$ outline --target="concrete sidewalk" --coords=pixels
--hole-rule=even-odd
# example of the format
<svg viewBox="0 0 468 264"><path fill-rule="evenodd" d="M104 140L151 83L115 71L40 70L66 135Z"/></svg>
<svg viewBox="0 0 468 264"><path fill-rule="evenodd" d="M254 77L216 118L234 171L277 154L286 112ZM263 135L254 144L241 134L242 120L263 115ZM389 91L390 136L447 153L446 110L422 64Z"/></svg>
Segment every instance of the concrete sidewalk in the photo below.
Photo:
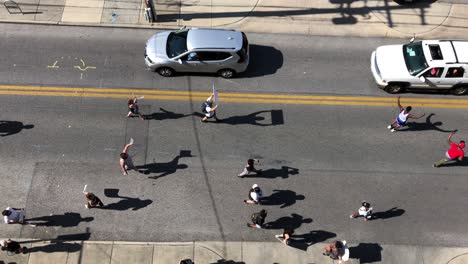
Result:
<svg viewBox="0 0 468 264"><path fill-rule="evenodd" d="M35 264L43 263L68 264L106 263L111 264L123 263L134 264L178 264L182 258L191 258L197 264L219 263L232 264L259 264L276 263L283 264L334 263L329 257L322 255L325 244L319 243L308 246L304 244L297 244L291 247L278 242L197 242L175 243L156 243L71 241L53 243L40 241L35 242L27 241L23 244L27 247L31 253L8 256L3 250L0 254L0 263ZM457 264L468 263L468 248L444 248L380 245L373 243L363 243L356 245L350 243L350 259L347 263L367 263L406 264L418 263L435 264Z"/></svg>
<svg viewBox="0 0 468 264"><path fill-rule="evenodd" d="M197 27L213 27L239 29L248 32L291 33L316 35L376 37L400 37L407 38L415 35L421 38L466 38L468 34L468 0L426 0L412 5L399 5L391 0L240 0L201 0L195 1L173 0L155 0L158 17L157 23L148 23L144 17L144 0L15 0L22 12L15 8L10 8L11 15L4 6L0 6L0 21L7 22L40 23L71 25L155 28L178 28L182 26Z"/></svg>

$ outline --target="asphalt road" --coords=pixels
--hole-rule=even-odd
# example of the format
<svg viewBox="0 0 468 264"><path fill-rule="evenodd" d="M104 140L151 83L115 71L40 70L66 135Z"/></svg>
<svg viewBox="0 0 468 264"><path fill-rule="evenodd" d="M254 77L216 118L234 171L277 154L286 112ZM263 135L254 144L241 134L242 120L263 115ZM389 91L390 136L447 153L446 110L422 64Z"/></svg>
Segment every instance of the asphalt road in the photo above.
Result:
<svg viewBox="0 0 468 264"><path fill-rule="evenodd" d="M220 106L219 115L224 122L203 124L193 112L198 111L202 102L142 100L142 112L152 114L153 120L126 119L126 100L58 97L1 96L2 113L0 154L3 162L0 173L2 196L0 206L26 207L28 218L38 218L50 222L49 226L0 225L1 236L32 238L80 238L98 240L161 241L222 240L271 241L284 225L296 227L296 233L311 243L334 237L365 243L462 246L468 244L466 203L468 187L465 170L468 162L436 169L430 165L442 157L447 147L447 130L460 129L454 140L467 138L466 109L414 109L431 116L417 121L409 131L391 133L385 128L398 112L396 108L385 107L226 103ZM229 91L352 94L376 95L383 93L368 83L368 50L385 40L251 35L251 43L267 43L282 52L282 66L273 74L227 81L208 76L164 78L143 70L141 40L150 35L150 31L52 27L46 40L43 29L32 35L28 30L2 30L8 37L1 43L1 75L3 83L172 89L177 90L206 90L214 79L221 88ZM60 55L79 56L87 52L90 65L96 66L96 72L83 77L71 68L59 73L51 73L46 59ZM125 177L119 171L118 154L131 136L137 144L131 152L137 165L147 174L134 172ZM364 198L370 202L382 218L371 222L348 218ZM239 179L237 175L248 157L260 158L264 176ZM273 229L253 230L246 227L252 213L266 208ZM110 207L101 210L84 208L85 200L81 192L85 184ZM242 204L254 182L262 187L268 201L262 206ZM337 77L327 75L334 67L344 71ZM346 46L338 43L352 43L348 51L332 49ZM300 72L307 67L311 71L314 78ZM343 65L335 63L338 58L343 59ZM122 45L113 45L119 38ZM83 38L70 39L72 35Z"/></svg>

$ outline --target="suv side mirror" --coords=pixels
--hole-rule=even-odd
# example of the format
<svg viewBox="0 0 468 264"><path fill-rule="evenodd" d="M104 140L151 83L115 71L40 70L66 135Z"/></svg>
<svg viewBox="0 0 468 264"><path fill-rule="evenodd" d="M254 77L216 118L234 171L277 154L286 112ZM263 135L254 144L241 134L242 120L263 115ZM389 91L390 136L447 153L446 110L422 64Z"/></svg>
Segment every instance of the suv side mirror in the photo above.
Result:
<svg viewBox="0 0 468 264"><path fill-rule="evenodd" d="M426 78L424 76L420 76L419 78L421 82L426 82Z"/></svg>

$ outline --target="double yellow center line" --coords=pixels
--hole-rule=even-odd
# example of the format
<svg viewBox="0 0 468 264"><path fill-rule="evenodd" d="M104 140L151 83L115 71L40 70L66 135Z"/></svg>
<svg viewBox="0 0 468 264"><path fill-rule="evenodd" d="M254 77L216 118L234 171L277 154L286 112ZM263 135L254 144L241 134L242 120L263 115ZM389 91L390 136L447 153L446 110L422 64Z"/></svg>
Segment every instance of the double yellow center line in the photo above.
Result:
<svg viewBox="0 0 468 264"><path fill-rule="evenodd" d="M7 95L51 96L72 97L111 98L129 98L134 95L138 97L142 96L146 99L160 100L199 101L205 101L210 92L157 90L141 89L122 89L100 88L63 87L41 86L0 85L0 94ZM396 106L396 97L390 97L352 96L304 95L272 94L238 93L219 92L219 100L222 102L247 103L284 104L313 105L337 105L360 106ZM417 98L407 97L401 100L403 104L421 107L440 108L468 108L468 99L461 99L457 98L451 99L423 98Z"/></svg>

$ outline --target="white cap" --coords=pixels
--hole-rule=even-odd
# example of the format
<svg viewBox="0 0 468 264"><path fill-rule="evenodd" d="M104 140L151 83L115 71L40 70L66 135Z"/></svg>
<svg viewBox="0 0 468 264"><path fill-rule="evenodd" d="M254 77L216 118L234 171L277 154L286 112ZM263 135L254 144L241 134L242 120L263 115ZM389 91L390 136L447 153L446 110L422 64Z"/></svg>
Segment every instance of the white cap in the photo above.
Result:
<svg viewBox="0 0 468 264"><path fill-rule="evenodd" d="M254 188L258 187L258 184L255 184L251 187Z"/></svg>
<svg viewBox="0 0 468 264"><path fill-rule="evenodd" d="M6 247L7 245L7 241L6 240L2 240L1 239L0 244L2 247Z"/></svg>

